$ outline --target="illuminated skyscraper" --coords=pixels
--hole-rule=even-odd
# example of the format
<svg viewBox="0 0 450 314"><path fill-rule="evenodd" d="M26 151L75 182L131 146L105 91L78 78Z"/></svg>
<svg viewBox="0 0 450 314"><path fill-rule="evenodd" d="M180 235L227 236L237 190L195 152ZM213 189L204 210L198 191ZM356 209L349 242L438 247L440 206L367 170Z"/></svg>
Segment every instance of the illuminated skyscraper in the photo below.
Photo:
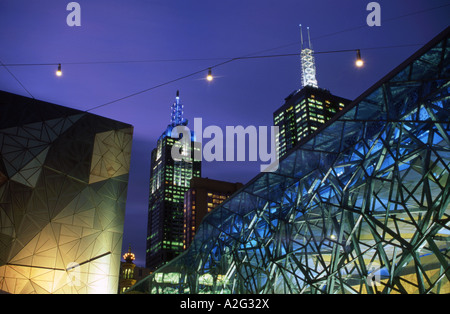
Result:
<svg viewBox="0 0 450 314"><path fill-rule="evenodd" d="M308 48L304 42L302 30L301 33L301 56L302 84L303 88L292 93L285 99L285 104L274 112L274 125L279 127L279 137L278 141L279 153L279 157L282 157L291 149L303 138L313 133L329 120L338 112L352 101L331 94L328 90L319 88L316 77L316 69L314 55L310 38L309 27L308 29Z"/></svg>
<svg viewBox="0 0 450 314"><path fill-rule="evenodd" d="M179 145L181 141L178 135L179 129L188 124L187 120L183 118L183 106L180 101L179 92L177 92L176 99L172 106L171 115L171 122L158 140L156 148L151 153L151 167L150 190L148 213L146 267L153 270L164 264L183 252L183 244L184 230L183 215L184 195L190 186L190 180L194 177L201 177L201 171L200 144L195 143L195 134L191 132L191 139L186 144L174 149L174 145ZM181 152L182 158L173 158L172 151Z"/></svg>
<svg viewBox="0 0 450 314"><path fill-rule="evenodd" d="M283 156L299 142L303 138L313 133L351 102L350 100L333 95L327 90L310 86L306 86L302 89L294 92L285 99L285 104L275 111L273 116L274 120L274 125L279 127L279 157Z"/></svg>

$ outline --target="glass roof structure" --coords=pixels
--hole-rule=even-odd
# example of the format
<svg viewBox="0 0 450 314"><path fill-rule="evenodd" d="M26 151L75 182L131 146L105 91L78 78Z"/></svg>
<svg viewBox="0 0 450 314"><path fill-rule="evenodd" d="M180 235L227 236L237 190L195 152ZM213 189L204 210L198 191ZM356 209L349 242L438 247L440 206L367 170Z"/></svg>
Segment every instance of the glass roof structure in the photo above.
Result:
<svg viewBox="0 0 450 314"><path fill-rule="evenodd" d="M305 138L282 159L276 171L261 173L226 201L205 217L189 250L134 286L130 291L146 293L235 293L329 294L368 293L450 293L450 267L450 177L450 82L450 29L449 27L411 57L369 89L314 134Z"/></svg>

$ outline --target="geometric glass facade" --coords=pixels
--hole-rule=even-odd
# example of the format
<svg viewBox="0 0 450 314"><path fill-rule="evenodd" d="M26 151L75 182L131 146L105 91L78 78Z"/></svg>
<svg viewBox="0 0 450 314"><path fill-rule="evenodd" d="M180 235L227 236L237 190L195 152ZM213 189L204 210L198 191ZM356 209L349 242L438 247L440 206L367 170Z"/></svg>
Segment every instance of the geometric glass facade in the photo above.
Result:
<svg viewBox="0 0 450 314"><path fill-rule="evenodd" d="M281 160L277 171L261 173L230 198L221 204L204 219L190 247L185 253L135 285L132 290L147 293L279 293L340 294L381 293L386 294L405 293L450 293L450 46L450 28L448 28L398 67L365 92L314 134L304 139Z"/></svg>
<svg viewBox="0 0 450 314"><path fill-rule="evenodd" d="M0 289L9 293L28 294L69 293L73 294L100 293L117 293L131 151L133 126L81 111L0 91Z"/></svg>

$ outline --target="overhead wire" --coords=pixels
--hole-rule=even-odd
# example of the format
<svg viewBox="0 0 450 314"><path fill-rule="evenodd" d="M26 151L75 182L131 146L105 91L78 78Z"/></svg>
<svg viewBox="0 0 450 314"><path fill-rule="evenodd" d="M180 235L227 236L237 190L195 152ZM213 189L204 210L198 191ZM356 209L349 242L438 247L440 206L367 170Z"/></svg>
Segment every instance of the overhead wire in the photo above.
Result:
<svg viewBox="0 0 450 314"><path fill-rule="evenodd" d="M224 64L232 61L250 59L271 58L293 56L300 55L300 53L275 54L271 55L264 55L252 56L257 53L253 53L239 57L226 57L204 58L196 58L162 59L134 60L99 61L81 62L40 63L19 63L3 64L1 65L9 67L32 66L58 66L58 64L69 65L82 65L105 64L116 64L139 63L175 62L207 61L216 60L227 60ZM371 50L395 48L418 46L424 45L422 44L405 44L401 45L397 45L362 48L357 49L368 51L366 50ZM321 54L343 52L356 51L357 47L352 49L325 51L315 51L314 54ZM207 67L216 67L222 65L222 62L220 64Z"/></svg>
<svg viewBox="0 0 450 314"><path fill-rule="evenodd" d="M111 104L121 100L126 99L153 89L162 86L167 85L171 83L194 75L205 71L205 69L193 73L185 76L159 85L137 93L124 97L119 100L112 101L102 105L93 108L86 111L89 111ZM276 50L294 45L299 45L299 40L294 43L290 44L268 49L253 53L247 55L242 57L233 58L215 66L209 67L206 69L211 69L224 64L237 60L246 58L250 59L250 56L261 53ZM446 4L439 6L422 10L409 13L395 17L389 18L384 20L384 22L389 22L411 16L427 12L445 7L450 6L450 4ZM316 40L328 37L363 28L368 26L363 24L358 26L336 32L319 36L312 39ZM284 55L276 55L279 56L291 56L297 54L286 54ZM401 45L401 47L411 46L413 45ZM382 49L391 48L389 47L385 47ZM261 59L266 56L260 56ZM377 48L369 48L372 50ZM368 48L363 50L369 50ZM326 53L325 51L321 53Z"/></svg>
<svg viewBox="0 0 450 314"><path fill-rule="evenodd" d="M234 61L241 60L257 59L272 58L287 57L292 56L300 56L300 53L291 53L287 54L278 54L270 55L250 56L250 55L239 57L231 58L223 62L213 65L183 76L177 78L157 85L151 87L140 91L114 100L94 107L86 110L88 112L111 104L130 98L149 91L170 84L196 75L218 67ZM368 50L383 49L415 46L419 46L422 44L410 44L408 45L400 45L392 46L376 47L361 49L350 49L340 50L324 51L314 52L314 54L325 54L329 53L350 52L360 50Z"/></svg>
<svg viewBox="0 0 450 314"><path fill-rule="evenodd" d="M0 63L5 69L15 80L27 93L31 98L35 99L35 98L30 92L23 84L9 69L0 59Z"/></svg>
<svg viewBox="0 0 450 314"><path fill-rule="evenodd" d="M294 56L300 55L300 53L281 54L269 55L263 55L255 56L255 55L288 47L299 44L299 40L293 43L259 51L239 57L229 58L194 58L172 59L137 60L107 61L73 62L43 63L25 63L5 64L0 61L0 63L31 97L34 98L33 96L20 81L7 67L22 66L54 66L59 64L70 65L76 65L109 64L139 63L158 62L170 62L195 61L226 60L219 63L191 73L151 87L100 105L88 109L87 112L115 103L138 95L149 91L193 76L206 71L226 64L238 60L252 59L271 58ZM438 9L449 6L450 4L445 4L443 5L426 9L383 20L384 22L388 22ZM368 26L366 24L315 37L312 40L316 40L356 30ZM403 45L367 48L359 49L362 50L368 50L392 48L413 46L417 46L420 44L412 44L408 45ZM317 52L314 54L330 53L350 51L355 51L358 49L344 49L346 50L341 50Z"/></svg>

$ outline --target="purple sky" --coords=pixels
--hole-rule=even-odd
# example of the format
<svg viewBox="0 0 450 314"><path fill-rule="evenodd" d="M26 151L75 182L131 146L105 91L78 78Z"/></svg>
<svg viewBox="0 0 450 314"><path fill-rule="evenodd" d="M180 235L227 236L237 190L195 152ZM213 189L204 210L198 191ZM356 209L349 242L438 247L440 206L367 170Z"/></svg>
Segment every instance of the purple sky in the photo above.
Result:
<svg viewBox="0 0 450 314"><path fill-rule="evenodd" d="M13 66L7 67L35 98L82 110L87 110L217 64L231 58L252 54L258 55L299 53L300 37L298 24L310 27L315 52L360 48L366 65L361 69L354 67L354 52L316 55L318 85L339 96L353 100L449 25L450 0L383 0L377 2L381 5L382 23L380 27L369 27L366 23L368 0L316 0L312 1L290 0L188 0L78 0L81 7L81 27L69 27L66 23L68 0L0 0L0 61L6 64L62 63L63 77L55 77L56 66ZM218 77L211 83L205 81L206 72L97 109L93 113L134 125L134 137L124 237L124 251L131 243L139 266L144 264L150 160L151 151L170 120L170 108L178 88L185 108L185 117L192 122L195 117L203 118L203 126L216 125L225 130L225 126L271 126L272 114L289 94L300 87L300 62L297 57L238 60L213 69L213 74ZM203 162L203 177L245 183L258 174L260 163ZM0 89L25 96L30 96L5 69L0 66ZM95 62L139 61L152 60L154 62L100 63ZM380 47L403 46L395 48Z"/></svg>

